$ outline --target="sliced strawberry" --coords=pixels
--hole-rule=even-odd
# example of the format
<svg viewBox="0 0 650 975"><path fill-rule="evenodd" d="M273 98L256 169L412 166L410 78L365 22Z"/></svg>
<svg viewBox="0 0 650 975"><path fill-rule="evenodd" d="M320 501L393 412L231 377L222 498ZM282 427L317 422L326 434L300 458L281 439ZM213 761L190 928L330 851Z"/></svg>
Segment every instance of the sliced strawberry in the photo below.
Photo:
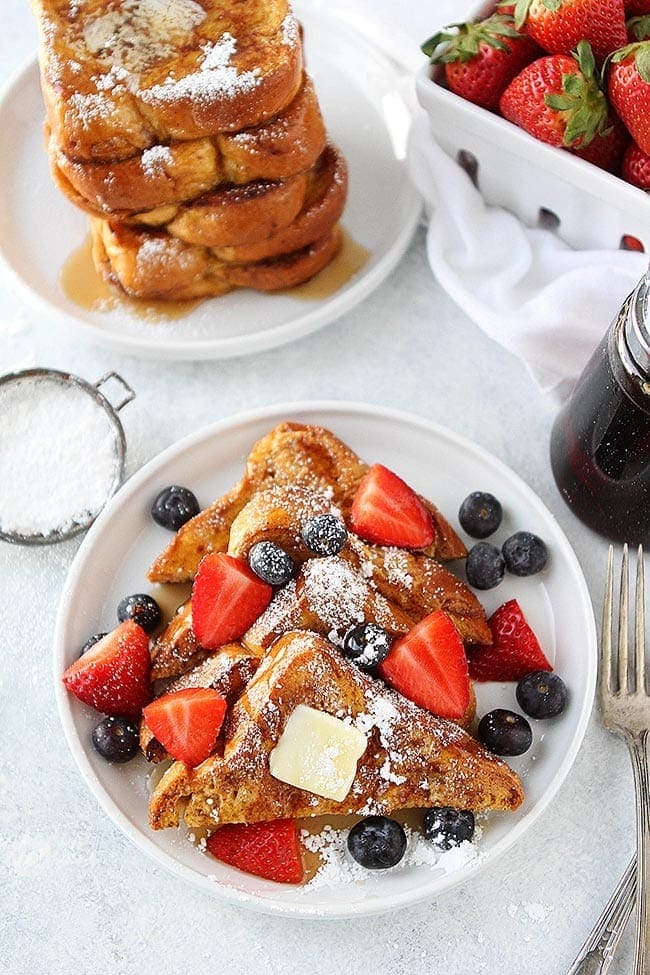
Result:
<svg viewBox="0 0 650 975"><path fill-rule="evenodd" d="M367 473L361 482L355 495L351 511L351 527L356 534L373 543L414 549L425 548L432 544L435 538L435 528L429 512L413 490L398 476L382 465L376 463Z"/></svg>
<svg viewBox="0 0 650 975"><path fill-rule="evenodd" d="M100 640L80 658L67 668L62 678L66 688L82 701L94 708L109 715L131 717L139 715L142 708L151 698L150 672L151 664L148 636L140 626L131 620L127 620Z"/></svg>
<svg viewBox="0 0 650 975"><path fill-rule="evenodd" d="M248 824L225 824L207 839L207 849L216 858L253 875L277 882L298 884L302 881L304 872L301 858L296 824L291 818Z"/></svg>
<svg viewBox="0 0 650 975"><path fill-rule="evenodd" d="M526 620L517 600L510 600L496 610L488 622L493 638L492 645L476 645L468 648L469 670L471 678L478 681L517 681L534 671L552 671L552 667L542 650L536 636Z"/></svg>
<svg viewBox="0 0 650 975"><path fill-rule="evenodd" d="M227 707L226 700L216 691L209 688L189 688L161 696L146 707L143 712L144 721L151 732L173 758L195 768L214 751L218 735L223 723Z"/></svg>
<svg viewBox="0 0 650 975"><path fill-rule="evenodd" d="M439 609L425 618L405 635L396 641L388 655L377 669L382 678L409 700L441 717L460 720L465 714L469 705L470 691L467 661L463 644L455 625L447 614Z"/></svg>
<svg viewBox="0 0 650 975"><path fill-rule="evenodd" d="M239 639L268 606L273 594L272 587L258 578L243 561L225 554L218 553L206 556L199 565L192 589L192 623L194 632L201 646L206 649L214 649Z"/></svg>

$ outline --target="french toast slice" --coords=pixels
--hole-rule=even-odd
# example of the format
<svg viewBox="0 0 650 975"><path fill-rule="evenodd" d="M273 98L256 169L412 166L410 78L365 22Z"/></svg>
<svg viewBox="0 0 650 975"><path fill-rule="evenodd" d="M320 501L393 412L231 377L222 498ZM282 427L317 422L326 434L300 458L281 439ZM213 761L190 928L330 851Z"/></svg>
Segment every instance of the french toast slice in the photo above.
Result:
<svg viewBox="0 0 650 975"><path fill-rule="evenodd" d="M59 148L72 160L113 162L169 140L190 140L256 126L277 115L294 99L301 85L303 68L301 34L288 0L248 0L244 3L225 0L176 0L172 4L156 0L87 0L81 3L64 0L30 0L40 31L39 55L42 85L49 123Z"/></svg>
<svg viewBox="0 0 650 975"><path fill-rule="evenodd" d="M326 134L313 84L309 76L304 76L300 90L289 106L267 123L234 133L223 133L210 138L180 141L154 146L125 160L105 162L81 162L68 158L50 131L46 132L49 158L53 176L61 191L76 205L90 213L125 220L161 207L176 206L197 198L223 184L242 184L260 180L284 180L308 171L316 164L326 146Z"/></svg>
<svg viewBox="0 0 650 975"><path fill-rule="evenodd" d="M166 223L166 229L172 235L190 244L211 248L242 244L250 244L269 237L291 224L303 208L308 186L308 175L303 173L281 181L256 180L242 185L237 184L220 187L203 196L180 207L172 219Z"/></svg>
<svg viewBox="0 0 650 975"><path fill-rule="evenodd" d="M247 264L228 263L220 260L210 248L189 244L163 230L136 228L95 217L90 217L94 264L102 277L132 298L150 300L185 301L224 295L236 287L267 291L291 288L308 280L328 265L340 249L342 239L337 225L324 237L297 251L266 260Z"/></svg>
<svg viewBox="0 0 650 975"><path fill-rule="evenodd" d="M239 697L257 669L259 660L239 644L230 644L223 647L182 675L167 684L162 693L166 694L190 688L211 688L219 692L229 706ZM140 724L140 747L146 759L153 763L158 763L169 757L164 747L158 742L143 719Z"/></svg>
<svg viewBox="0 0 650 975"><path fill-rule="evenodd" d="M210 552L227 551L230 529L235 518L256 493L274 486L301 486L316 494L324 494L347 518L357 487L369 468L353 451L331 432L320 426L283 422L253 446L248 458L244 476L233 489L185 524L151 566L147 577L153 582L178 582L192 580L203 556ZM464 558L466 548L451 526L432 503L422 498L430 513L436 529L436 539L425 553L442 561Z"/></svg>
<svg viewBox="0 0 650 975"><path fill-rule="evenodd" d="M189 827L212 829L223 823L310 817L326 814L388 814L397 809L448 806L470 810L516 810L524 798L519 776L458 726L425 712L354 667L321 637L307 632L286 634L275 644L227 718L223 754L213 756L194 769L176 761L166 772L150 798L150 823L153 829L177 827L182 818ZM296 706L304 705L353 723L367 738L367 746L359 761L351 788L343 801L330 800L280 781L270 773L270 756Z"/></svg>
<svg viewBox="0 0 650 975"><path fill-rule="evenodd" d="M444 610L453 620L463 640L469 643L491 643L491 634L482 605L467 585L429 556L407 550L368 544L350 532L347 543L339 556L367 580L368 584L416 622L438 609ZM231 527L228 554L246 560L252 546L262 541L272 541L289 553L295 562L302 563L313 557L302 540L302 531L309 520L319 514L341 514L326 496L299 487L275 487L257 493L235 518Z"/></svg>

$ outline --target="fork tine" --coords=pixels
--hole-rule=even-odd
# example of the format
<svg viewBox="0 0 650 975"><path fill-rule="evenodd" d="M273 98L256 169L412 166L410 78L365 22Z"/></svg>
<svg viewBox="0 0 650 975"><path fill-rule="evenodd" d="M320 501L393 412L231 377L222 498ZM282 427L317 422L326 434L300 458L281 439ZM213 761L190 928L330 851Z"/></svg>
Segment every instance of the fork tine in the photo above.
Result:
<svg viewBox="0 0 650 975"><path fill-rule="evenodd" d="M623 547L623 553L621 569L618 639L618 692L622 694L628 693L628 612L629 600L628 596L629 588L628 547L627 542Z"/></svg>
<svg viewBox="0 0 650 975"><path fill-rule="evenodd" d="M637 556L636 591L635 620L635 659L636 693L645 694L645 595L644 562L643 547L639 544Z"/></svg>
<svg viewBox="0 0 650 975"><path fill-rule="evenodd" d="M610 544L609 550L602 623L600 671L600 678L601 696L603 691L612 692L611 674L612 662L611 656L612 648L612 618L613 596L613 548Z"/></svg>

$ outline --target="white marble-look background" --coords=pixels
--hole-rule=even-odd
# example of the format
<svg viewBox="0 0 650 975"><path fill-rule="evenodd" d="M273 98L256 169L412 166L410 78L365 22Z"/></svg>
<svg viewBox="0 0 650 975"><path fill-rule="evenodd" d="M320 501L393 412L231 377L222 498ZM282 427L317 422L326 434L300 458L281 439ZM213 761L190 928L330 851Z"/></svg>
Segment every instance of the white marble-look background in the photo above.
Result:
<svg viewBox="0 0 650 975"><path fill-rule="evenodd" d="M59 593L77 545L72 544L32 551L0 544L2 619L0 632L0 969L8 975L159 975L184 972L237 971L289 975L372 972L381 975L501 975L563 975L633 851L633 785L624 745L604 732L596 714L570 777L540 821L499 864L493 865L476 880L431 902L388 917L322 923L269 918L222 905L177 881L131 846L99 809L80 778L61 733L53 699L50 646ZM521 364L487 339L448 299L429 273L420 232L401 266L367 302L332 326L292 346L244 360L172 366L142 361L78 344L14 301L0 286L0 371L33 364L69 369L91 380L114 368L137 388L137 399L123 414L129 446L129 472L182 436L215 419L246 408L290 399L347 398L412 410L471 437L515 468L554 511L578 553L599 610L606 545L581 526L562 504L552 480L546 451L555 406L541 397ZM5 0L0 35L0 80L5 80L33 49L36 35L24 0ZM458 14L462 3L374 2L419 38ZM629 935L610 973L624 975L632 967Z"/></svg>

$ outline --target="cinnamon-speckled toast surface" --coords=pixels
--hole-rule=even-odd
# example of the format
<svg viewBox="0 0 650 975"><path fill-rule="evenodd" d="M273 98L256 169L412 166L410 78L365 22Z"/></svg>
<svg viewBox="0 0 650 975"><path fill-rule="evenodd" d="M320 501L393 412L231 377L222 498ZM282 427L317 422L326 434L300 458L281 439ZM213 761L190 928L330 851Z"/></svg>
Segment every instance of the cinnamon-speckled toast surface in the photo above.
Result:
<svg viewBox="0 0 650 975"><path fill-rule="evenodd" d="M369 466L331 432L320 426L284 422L256 443L248 457L244 476L229 493L223 496L184 525L149 569L149 579L153 582L183 582L193 579L202 557L210 552L227 551L232 523L247 503L259 492L272 487L303 487L315 494L322 494L338 508L346 520L349 515L354 495ZM464 558L466 548L456 533L432 502L422 499L431 514L436 530L435 542L425 553L441 561Z"/></svg>
<svg viewBox="0 0 650 975"><path fill-rule="evenodd" d="M173 4L152 0L30 0L40 28L39 62L49 124L59 148L73 161L120 161L155 145L173 140L190 140L258 125L280 113L295 98L303 79L302 47L298 25L287 0L176 0Z"/></svg>
<svg viewBox="0 0 650 975"><path fill-rule="evenodd" d="M288 633L276 642L228 717L223 754L209 758L194 770L176 761L164 775L151 797L149 818L154 829L176 827L183 818L188 826L210 829L227 822L251 822L332 814L388 813L397 809L448 805L476 811L489 809L514 810L523 802L523 791L517 774L455 724L432 716L357 669L322 638L310 632ZM269 773L269 755L277 743L290 714L299 703L353 722L367 737L368 745L358 764L356 776L346 799L338 803L281 782Z"/></svg>

